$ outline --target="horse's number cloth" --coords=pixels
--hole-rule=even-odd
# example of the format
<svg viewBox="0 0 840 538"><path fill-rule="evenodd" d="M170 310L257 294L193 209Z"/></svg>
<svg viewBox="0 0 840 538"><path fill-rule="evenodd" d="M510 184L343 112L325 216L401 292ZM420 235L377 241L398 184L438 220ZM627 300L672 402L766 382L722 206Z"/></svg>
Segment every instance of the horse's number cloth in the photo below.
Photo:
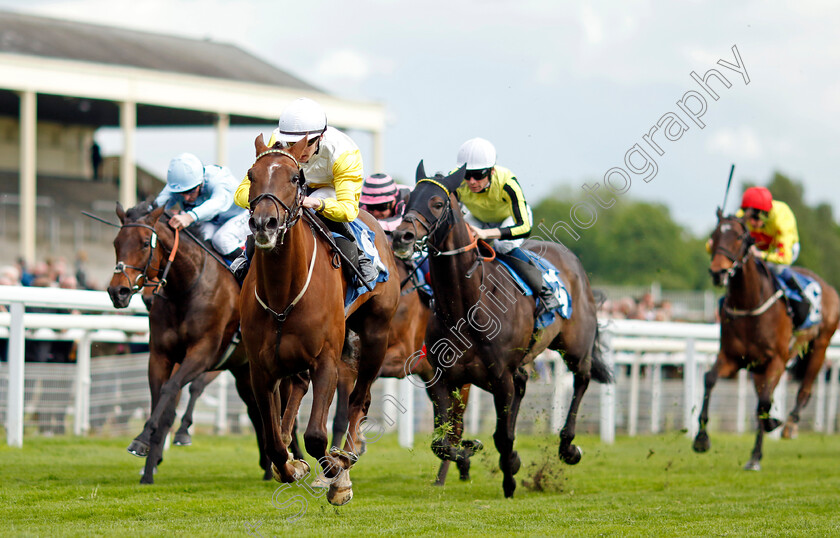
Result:
<svg viewBox="0 0 840 538"><path fill-rule="evenodd" d="M356 219L349 224L357 243L361 248L363 252L378 271L377 279L370 283L373 288L378 283L387 281L389 277L389 273L380 256L374 244L375 238L375 232L370 229L361 219ZM352 283L347 289L347 293L345 299L345 310L360 296L368 291L363 283L358 282L358 278L354 278ZM339 235L333 232L334 237Z"/></svg>
<svg viewBox="0 0 840 538"><path fill-rule="evenodd" d="M794 301L807 301L811 305L809 313L803 324L795 328L798 330L806 329L820 323L822 318L821 307L821 302L822 288L818 281L808 276L789 269L785 271L787 277L796 279L797 283L803 291L804 298L795 290L791 288L786 279L779 275L776 278L779 286L783 291L787 298Z"/></svg>
<svg viewBox="0 0 840 538"><path fill-rule="evenodd" d="M536 266L541 270L543 282L549 286L559 303L560 307L545 312L535 320L535 330L543 329L554 322L556 314L565 319L569 319L572 312L572 301L571 296L559 276L559 272L553 264L546 259L541 257L530 251L519 249L534 261ZM498 260L507 270L525 296L538 295L539 290L531 290L521 277L507 264L502 261Z"/></svg>

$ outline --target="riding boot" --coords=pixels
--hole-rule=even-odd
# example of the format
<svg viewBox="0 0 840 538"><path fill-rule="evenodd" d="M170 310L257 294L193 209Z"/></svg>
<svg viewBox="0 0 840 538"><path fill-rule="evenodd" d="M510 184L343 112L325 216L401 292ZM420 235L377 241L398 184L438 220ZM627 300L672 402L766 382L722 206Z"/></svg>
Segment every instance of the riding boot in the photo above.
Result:
<svg viewBox="0 0 840 538"><path fill-rule="evenodd" d="M255 242L253 234L247 236L245 248L237 258L231 262L230 269L234 276L241 286L247 274L255 248Z"/></svg>
<svg viewBox="0 0 840 538"><path fill-rule="evenodd" d="M811 302L806 296L794 271L787 266L780 273L780 277L784 279L789 288L800 297L800 301L790 296L789 301L793 324L794 328L799 327L805 323L810 313L812 306Z"/></svg>
<svg viewBox="0 0 840 538"><path fill-rule="evenodd" d="M549 286L543 282L542 273L540 269L534 265L533 261L527 262L508 253L504 254L497 252L497 257L512 267L538 297L540 300L535 313L535 317L539 317L544 313L555 309L561 306L557 298Z"/></svg>
<svg viewBox="0 0 840 538"><path fill-rule="evenodd" d="M349 223L333 221L322 217L322 220L329 230L340 235L334 238L337 246L342 252L359 271L366 282L372 282L378 277L378 271L372 262L359 246L351 229ZM348 270L348 277L352 279L355 274Z"/></svg>

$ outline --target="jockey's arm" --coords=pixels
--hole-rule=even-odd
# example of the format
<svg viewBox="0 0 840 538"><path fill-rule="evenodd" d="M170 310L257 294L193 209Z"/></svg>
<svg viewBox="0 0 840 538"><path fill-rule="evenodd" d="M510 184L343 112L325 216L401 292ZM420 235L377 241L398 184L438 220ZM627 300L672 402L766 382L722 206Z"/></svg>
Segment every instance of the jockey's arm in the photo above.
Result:
<svg viewBox="0 0 840 538"><path fill-rule="evenodd" d="M334 188L336 192L336 199L323 199L323 208L321 201L307 197L307 205L318 203L317 207L325 217L338 222L352 222L359 214L359 200L364 180L361 154L359 150L346 151L338 157L332 167Z"/></svg>
<svg viewBox="0 0 840 538"><path fill-rule="evenodd" d="M530 217L530 212L519 184L515 177L511 177L511 179L504 185L503 190L510 201L510 215L514 222L512 225L505 227L499 229L499 239L518 239L526 237L530 235L532 223Z"/></svg>
<svg viewBox="0 0 840 538"><path fill-rule="evenodd" d="M213 186L213 191L209 198L203 203L186 212L196 221L201 222L210 220L230 208L232 203L234 194L225 183L220 182ZM210 188L209 182L205 182L205 188Z"/></svg>

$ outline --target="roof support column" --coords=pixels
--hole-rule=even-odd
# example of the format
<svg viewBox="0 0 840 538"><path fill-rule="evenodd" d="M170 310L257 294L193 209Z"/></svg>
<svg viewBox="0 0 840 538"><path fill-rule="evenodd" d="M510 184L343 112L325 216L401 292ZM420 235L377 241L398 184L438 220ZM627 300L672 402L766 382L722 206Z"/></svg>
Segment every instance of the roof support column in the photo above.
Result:
<svg viewBox="0 0 840 538"><path fill-rule="evenodd" d="M216 128L216 164L220 166L228 166L228 134L230 123L230 117L226 114L218 113L215 124Z"/></svg>
<svg viewBox="0 0 840 538"><path fill-rule="evenodd" d="M120 162L119 196L120 202L125 208L133 207L136 203L136 194L137 190L136 183L135 143L136 125L136 103L125 101L120 103L120 122L123 139L123 153Z"/></svg>
<svg viewBox="0 0 840 538"><path fill-rule="evenodd" d="M37 115L37 94L33 91L19 92L20 102L20 165L19 187L20 197L20 211L19 218L21 255L29 266L35 262L36 240L36 171Z"/></svg>
<svg viewBox="0 0 840 538"><path fill-rule="evenodd" d="M373 153L374 169L368 173L385 173L384 152L384 135L382 131L376 130L372 131L373 145Z"/></svg>

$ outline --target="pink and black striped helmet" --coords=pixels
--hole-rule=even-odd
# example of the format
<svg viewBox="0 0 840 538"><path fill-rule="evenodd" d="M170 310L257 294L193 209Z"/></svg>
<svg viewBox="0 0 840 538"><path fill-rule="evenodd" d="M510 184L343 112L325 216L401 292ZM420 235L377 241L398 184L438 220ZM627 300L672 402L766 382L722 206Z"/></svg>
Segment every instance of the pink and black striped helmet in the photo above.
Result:
<svg viewBox="0 0 840 538"><path fill-rule="evenodd" d="M378 173L372 175L365 179L361 192L360 205L378 205L393 202L397 199L398 191L396 184L390 175Z"/></svg>

